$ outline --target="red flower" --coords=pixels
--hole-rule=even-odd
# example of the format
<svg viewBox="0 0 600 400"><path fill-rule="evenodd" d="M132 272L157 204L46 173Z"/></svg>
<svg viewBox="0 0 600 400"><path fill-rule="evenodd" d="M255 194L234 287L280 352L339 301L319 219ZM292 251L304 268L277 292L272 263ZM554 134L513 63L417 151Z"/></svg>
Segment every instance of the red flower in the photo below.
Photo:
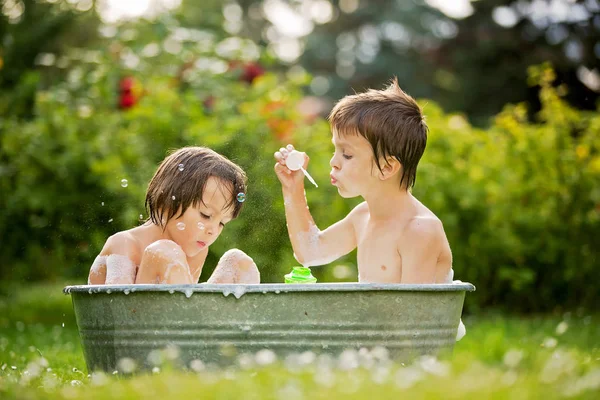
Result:
<svg viewBox="0 0 600 400"><path fill-rule="evenodd" d="M119 101L119 107L122 109L128 109L132 107L136 103L136 99L131 92L126 92L128 93L121 93Z"/></svg>
<svg viewBox="0 0 600 400"><path fill-rule="evenodd" d="M132 76L127 76L122 78L119 82L119 102L118 106L122 109L128 109L135 105L138 101L141 96L143 91L141 87L138 82Z"/></svg>
<svg viewBox="0 0 600 400"><path fill-rule="evenodd" d="M250 62L243 64L239 61L233 61L229 63L229 71L235 71L239 73L239 80L244 81L250 84L258 77L264 74L265 72L264 68L259 64L255 62Z"/></svg>

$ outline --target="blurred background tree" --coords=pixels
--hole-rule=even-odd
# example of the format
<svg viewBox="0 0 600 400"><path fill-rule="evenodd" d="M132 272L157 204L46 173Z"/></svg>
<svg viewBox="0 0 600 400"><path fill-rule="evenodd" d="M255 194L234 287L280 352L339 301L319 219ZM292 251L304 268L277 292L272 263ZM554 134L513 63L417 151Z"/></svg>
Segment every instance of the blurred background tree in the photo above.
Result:
<svg viewBox="0 0 600 400"><path fill-rule="evenodd" d="M272 169L274 150L290 141L311 155L311 173L318 182L327 182L331 148L326 116L334 101L346 94L383 85L395 74L408 92L422 100L431 130L428 148L419 169L415 194L442 219L453 249L456 277L479 286L469 307L499 306L522 311L545 311L560 307L590 306L598 302L600 294L589 289L589 283L598 280L596 238L600 229L600 128L597 98L600 88L597 1L390 1L339 0L206 2L168 0L116 1L4 0L0 17L0 279L14 281L69 279L83 283L90 264L109 235L144 221L144 187L167 150L186 145L208 145L239 163L248 173L250 186L244 211L212 248L203 278L210 273L221 253L234 246L249 252L261 267L263 282L278 282L295 262L287 236L280 190ZM307 186L309 205L320 227L328 226L346 214L361 199L342 200L334 188L323 184L317 189ZM354 253L314 272L322 281L345 281L357 279ZM552 65L530 66L548 60Z"/></svg>
<svg viewBox="0 0 600 400"><path fill-rule="evenodd" d="M24 117L31 117L32 108L36 90L45 87L64 76L69 64L65 54L71 47L83 47L93 43L96 37L100 19L95 11L91 0L78 2L62 0L51 1L27 0L2 0L0 18L0 116L9 115Z"/></svg>

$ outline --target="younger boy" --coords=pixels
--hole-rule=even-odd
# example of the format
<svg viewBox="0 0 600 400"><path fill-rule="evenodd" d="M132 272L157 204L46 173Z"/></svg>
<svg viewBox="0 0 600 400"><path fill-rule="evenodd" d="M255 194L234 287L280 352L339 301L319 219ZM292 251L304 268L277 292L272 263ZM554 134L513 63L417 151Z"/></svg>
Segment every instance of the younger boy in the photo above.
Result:
<svg viewBox="0 0 600 400"><path fill-rule="evenodd" d="M210 245L214 243L221 233L225 225L240 214L246 191L246 175L241 168L218 153L203 147L185 147L174 152L162 161L149 184L145 202L150 218L142 225L126 231L116 233L109 238L90 269L88 284L140 284L144 283L189 284L198 282ZM260 283L260 274L253 260L240 250L231 249L222 256L208 283Z"/></svg>
<svg viewBox="0 0 600 400"><path fill-rule="evenodd" d="M276 160L275 171L282 185L288 230L296 259L303 265L310 266L327 264L357 248L359 282L388 283L446 283L452 281L452 255L441 221L409 192L415 181L417 165L425 149L428 129L421 110L413 98L404 92L395 79L386 90L373 90L345 97L336 104L329 117L335 151L330 161L331 171L331 183L336 186L340 195L345 198L361 196L365 201L354 208L345 218L322 231L316 225L308 209L304 189L304 177L302 171L291 171L285 164L286 157L293 148L291 144L275 153ZM305 156L304 170L310 158Z"/></svg>

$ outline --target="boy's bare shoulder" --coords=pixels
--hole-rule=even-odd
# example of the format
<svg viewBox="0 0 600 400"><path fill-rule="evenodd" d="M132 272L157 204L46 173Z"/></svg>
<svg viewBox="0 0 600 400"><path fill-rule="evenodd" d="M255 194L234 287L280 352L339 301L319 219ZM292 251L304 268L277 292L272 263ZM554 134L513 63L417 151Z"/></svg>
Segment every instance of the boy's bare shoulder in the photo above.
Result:
<svg viewBox="0 0 600 400"><path fill-rule="evenodd" d="M368 215L369 211L368 204L364 201L363 201L354 208L349 214L349 215L354 216L361 216Z"/></svg>
<svg viewBox="0 0 600 400"><path fill-rule="evenodd" d="M115 233L108 238L100 254L101 255L119 254L127 256L135 262L139 261L141 253L143 249L139 249L139 241L133 233L130 231L123 231Z"/></svg>
<svg viewBox="0 0 600 400"><path fill-rule="evenodd" d="M445 234L441 220L432 213L428 213L424 215L417 215L411 218L407 223L404 228L402 236L403 237L402 244L409 246L419 245L430 246L436 243L440 243L441 244L445 237Z"/></svg>
<svg viewBox="0 0 600 400"><path fill-rule="evenodd" d="M360 222L365 221L369 214L369 209L367 204L366 201L359 204L355 207L350 212L347 216L347 220L348 218L356 227L356 224Z"/></svg>

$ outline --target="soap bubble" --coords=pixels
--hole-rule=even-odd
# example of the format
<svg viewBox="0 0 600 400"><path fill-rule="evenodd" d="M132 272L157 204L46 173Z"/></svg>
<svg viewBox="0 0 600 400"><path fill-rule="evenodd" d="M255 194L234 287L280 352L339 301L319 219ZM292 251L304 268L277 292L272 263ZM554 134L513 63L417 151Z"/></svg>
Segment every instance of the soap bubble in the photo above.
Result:
<svg viewBox="0 0 600 400"><path fill-rule="evenodd" d="M202 222L198 222L197 227L199 228L197 229L204 230L205 228L205 227L203 223Z"/></svg>
<svg viewBox="0 0 600 400"><path fill-rule="evenodd" d="M121 186L125 188L126 187L128 186L128 182L127 179L122 179L121 182Z"/></svg>
<svg viewBox="0 0 600 400"><path fill-rule="evenodd" d="M240 193L237 194L237 201L241 203L245 202L246 196L245 194L240 192Z"/></svg>
<svg viewBox="0 0 600 400"><path fill-rule="evenodd" d="M172 196L172 200L175 200L177 198L174 196Z"/></svg>
<svg viewBox="0 0 600 400"><path fill-rule="evenodd" d="M186 226L185 227L185 223L181 222L180 222L176 224L177 229L180 230L184 230Z"/></svg>
<svg viewBox="0 0 600 400"><path fill-rule="evenodd" d="M179 171L183 171L184 169L184 163L183 165L182 163L178 165L178 167Z"/></svg>

